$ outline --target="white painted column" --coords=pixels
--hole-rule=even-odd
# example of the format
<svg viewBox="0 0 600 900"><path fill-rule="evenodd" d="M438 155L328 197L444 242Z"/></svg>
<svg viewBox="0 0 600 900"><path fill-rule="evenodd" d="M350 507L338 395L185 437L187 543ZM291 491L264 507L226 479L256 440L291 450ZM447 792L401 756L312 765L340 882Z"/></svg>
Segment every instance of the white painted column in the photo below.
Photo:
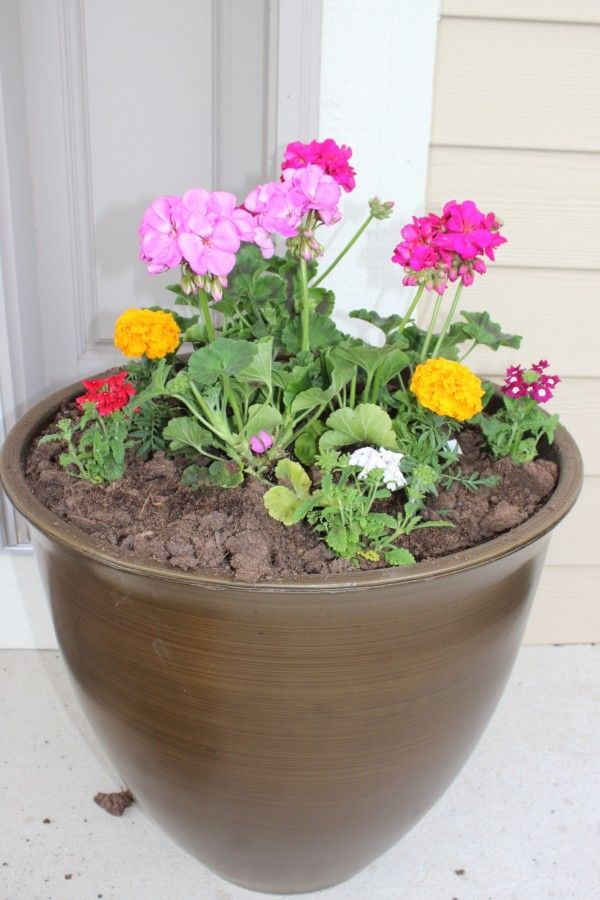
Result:
<svg viewBox="0 0 600 900"><path fill-rule="evenodd" d="M378 0L370 5L362 0L323 0L320 124L319 139L331 137L352 147L358 185L352 194L344 195L342 203L343 221L321 237L326 244L326 260L332 260L368 214L367 201L373 194L396 203L393 216L384 222L374 222L330 277L327 285L337 293L337 319L346 331L351 321L343 314L360 307L374 308L383 314L405 311L411 291L402 287L402 268L389 262L394 247L400 240L400 227L414 215L424 211L439 0ZM352 323L369 340L362 324Z"/></svg>

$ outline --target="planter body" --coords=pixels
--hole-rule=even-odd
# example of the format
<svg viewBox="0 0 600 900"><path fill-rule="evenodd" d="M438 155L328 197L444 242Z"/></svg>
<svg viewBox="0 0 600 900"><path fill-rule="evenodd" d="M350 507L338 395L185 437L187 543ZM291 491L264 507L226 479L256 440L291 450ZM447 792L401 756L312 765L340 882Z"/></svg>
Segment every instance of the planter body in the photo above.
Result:
<svg viewBox="0 0 600 900"><path fill-rule="evenodd" d="M183 847L225 878L254 889L283 893L315 890L350 877L397 841L442 794L467 760L498 702L515 659L552 528L574 503L581 481L581 464L575 445L564 430L557 443L562 477L549 505L521 527L478 548L409 570L357 573L353 582L339 576L323 584L314 579L283 585L245 585L118 561L94 547L90 538L54 518L29 492L21 473L24 448L43 420L40 407L12 433L3 453L2 478L12 498L33 524L32 532L62 651L87 715L122 778L143 808ZM68 391L41 405L47 417Z"/></svg>

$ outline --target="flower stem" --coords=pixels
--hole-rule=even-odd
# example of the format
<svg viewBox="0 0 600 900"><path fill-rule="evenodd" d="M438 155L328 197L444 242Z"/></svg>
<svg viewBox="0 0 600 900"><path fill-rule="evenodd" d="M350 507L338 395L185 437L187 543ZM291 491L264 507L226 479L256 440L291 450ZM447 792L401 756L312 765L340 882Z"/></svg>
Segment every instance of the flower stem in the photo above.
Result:
<svg viewBox="0 0 600 900"><path fill-rule="evenodd" d="M420 355L420 360L421 362L425 360L432 338L434 329L438 316L442 300L442 295L436 294L434 305L428 330Z"/></svg>
<svg viewBox="0 0 600 900"><path fill-rule="evenodd" d="M463 281L462 278L458 285L449 311L435 345L432 353L432 357L436 357L440 350L443 340L447 333L455 313L461 293L463 285Z"/></svg>
<svg viewBox="0 0 600 900"><path fill-rule="evenodd" d="M311 286L312 287L317 287L325 279L352 247L363 233L374 218L374 216L370 214L339 254L335 258L333 261Z"/></svg>
<svg viewBox="0 0 600 900"><path fill-rule="evenodd" d="M418 288L416 293L405 315L398 326L397 331L401 333L412 315L422 295L425 286L424 283L421 283Z"/></svg>
<svg viewBox="0 0 600 900"><path fill-rule="evenodd" d="M207 293L202 290L198 290L198 295L200 308L203 318L207 336L210 342L215 341L216 335L210 312Z"/></svg>
<svg viewBox="0 0 600 900"><path fill-rule="evenodd" d="M351 381L350 393L349 404L350 408L354 409L356 402L357 373L356 369Z"/></svg>
<svg viewBox="0 0 600 900"><path fill-rule="evenodd" d="M302 290L301 315L301 347L303 351L310 351L310 306L308 290L308 282L306 260L302 257L300 260L300 270Z"/></svg>
<svg viewBox="0 0 600 900"><path fill-rule="evenodd" d="M233 412L233 416L238 433L241 433L243 429L243 423L238 403L234 393L231 389L229 378L227 375L223 375L222 378L225 394Z"/></svg>

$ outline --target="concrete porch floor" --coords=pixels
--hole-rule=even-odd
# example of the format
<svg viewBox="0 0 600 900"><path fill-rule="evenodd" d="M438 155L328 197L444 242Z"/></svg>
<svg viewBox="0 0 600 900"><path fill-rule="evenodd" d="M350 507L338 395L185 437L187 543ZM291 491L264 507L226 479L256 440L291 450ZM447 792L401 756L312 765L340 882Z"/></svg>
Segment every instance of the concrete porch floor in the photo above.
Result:
<svg viewBox="0 0 600 900"><path fill-rule="evenodd" d="M600 646L523 647L499 710L470 761L443 798L408 836L351 881L316 894L295 896L325 900L454 900L590 900L600 896ZM253 893L224 882L178 848L134 806L120 819L111 817L91 801L95 792L118 790L120 785L77 707L58 654L53 651L0 651L0 900L226 900L255 900L276 896Z"/></svg>

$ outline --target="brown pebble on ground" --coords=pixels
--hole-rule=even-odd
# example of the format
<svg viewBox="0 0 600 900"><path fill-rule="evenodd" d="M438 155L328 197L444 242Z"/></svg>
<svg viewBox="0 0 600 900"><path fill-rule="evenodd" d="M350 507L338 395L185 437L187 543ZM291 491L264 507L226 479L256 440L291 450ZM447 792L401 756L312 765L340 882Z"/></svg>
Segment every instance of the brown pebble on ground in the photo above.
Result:
<svg viewBox="0 0 600 900"><path fill-rule="evenodd" d="M106 793L98 792L93 799L96 804L113 816L122 816L125 810L131 806L135 801L133 794L127 789L118 792Z"/></svg>
<svg viewBox="0 0 600 900"><path fill-rule="evenodd" d="M51 819L49 818L44 818L43 820L43 824L49 824L51 823Z"/></svg>

